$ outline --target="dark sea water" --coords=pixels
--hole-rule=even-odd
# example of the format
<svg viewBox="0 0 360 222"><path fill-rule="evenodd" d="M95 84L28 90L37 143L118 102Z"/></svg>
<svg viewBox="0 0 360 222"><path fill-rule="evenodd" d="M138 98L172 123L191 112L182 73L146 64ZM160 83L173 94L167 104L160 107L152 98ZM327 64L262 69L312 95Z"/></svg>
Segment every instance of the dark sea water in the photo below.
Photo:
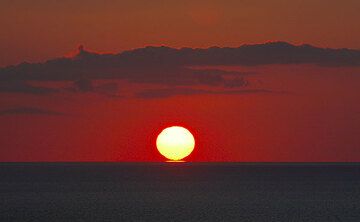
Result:
<svg viewBox="0 0 360 222"><path fill-rule="evenodd" d="M157 221L355 221L360 222L360 164L275 164L205 163L41 163L1 163L0 168L0 221Z"/></svg>

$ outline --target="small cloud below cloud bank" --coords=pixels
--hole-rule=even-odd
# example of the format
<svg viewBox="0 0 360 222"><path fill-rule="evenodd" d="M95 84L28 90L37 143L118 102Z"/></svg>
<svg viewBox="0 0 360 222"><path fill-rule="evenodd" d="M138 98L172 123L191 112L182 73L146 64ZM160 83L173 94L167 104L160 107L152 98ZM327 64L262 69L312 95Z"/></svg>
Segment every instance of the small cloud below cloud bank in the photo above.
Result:
<svg viewBox="0 0 360 222"><path fill-rule="evenodd" d="M58 92L58 90L53 88L42 87L34 86L23 81L0 81L0 93L20 93L33 94L40 95L53 93Z"/></svg>
<svg viewBox="0 0 360 222"><path fill-rule="evenodd" d="M58 112L40 108L34 107L13 107L15 108L11 108L0 110L0 116L9 115L19 115L23 114L32 115L57 115L55 116L63 115L67 115L64 113Z"/></svg>
<svg viewBox="0 0 360 222"><path fill-rule="evenodd" d="M189 88L166 88L164 89L149 89L136 93L136 97L138 98L145 99L149 99L166 98L176 96L202 95L232 95L253 94L291 94L291 93L284 91L276 91L264 89L254 89L232 90L209 90Z"/></svg>

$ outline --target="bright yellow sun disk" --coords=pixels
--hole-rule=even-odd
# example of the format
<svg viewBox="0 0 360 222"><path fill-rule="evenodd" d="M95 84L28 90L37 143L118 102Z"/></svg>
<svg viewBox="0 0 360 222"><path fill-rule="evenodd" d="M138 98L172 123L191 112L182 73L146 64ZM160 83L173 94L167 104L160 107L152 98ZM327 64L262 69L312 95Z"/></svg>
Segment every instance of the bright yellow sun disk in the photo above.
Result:
<svg viewBox="0 0 360 222"><path fill-rule="evenodd" d="M177 161L182 159L191 154L195 146L195 140L193 136L190 131L182 127L177 126L173 126L165 129L158 135L156 142L157 148L162 155L171 160Z"/></svg>

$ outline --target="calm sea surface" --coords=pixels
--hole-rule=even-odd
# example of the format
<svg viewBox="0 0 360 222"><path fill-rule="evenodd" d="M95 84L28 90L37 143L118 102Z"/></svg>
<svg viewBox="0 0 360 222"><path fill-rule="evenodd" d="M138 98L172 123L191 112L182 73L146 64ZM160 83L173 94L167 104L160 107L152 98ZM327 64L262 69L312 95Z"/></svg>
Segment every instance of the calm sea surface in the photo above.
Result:
<svg viewBox="0 0 360 222"><path fill-rule="evenodd" d="M0 163L0 221L157 221L330 221L360 221L360 164L269 164L255 163L249 164L235 163L46 163Z"/></svg>

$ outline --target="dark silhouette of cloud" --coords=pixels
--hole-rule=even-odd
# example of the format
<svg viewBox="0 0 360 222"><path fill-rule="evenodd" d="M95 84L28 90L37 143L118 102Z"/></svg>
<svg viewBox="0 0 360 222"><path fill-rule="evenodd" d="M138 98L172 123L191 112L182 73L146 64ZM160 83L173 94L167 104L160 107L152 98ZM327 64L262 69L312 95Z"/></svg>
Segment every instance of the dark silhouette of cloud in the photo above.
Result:
<svg viewBox="0 0 360 222"><path fill-rule="evenodd" d="M166 47L148 47L127 51L117 54L98 54L86 51L83 47L80 47L78 55L73 58L61 58L50 60L44 63L25 63L15 66L11 66L0 69L0 80L23 80L54 81L69 80L73 81L81 79L127 79L133 81L165 82L167 77L169 83L179 83L188 82L191 76L206 72L203 70L193 70L185 68L191 66L214 65L252 65L275 64L302 64L309 63L324 66L360 66L360 50L319 48L309 45L303 45L297 46L284 42L273 42L264 44L246 45L236 48L223 48L215 47L204 49L197 49L187 48L177 49ZM225 74L219 74L219 70L206 70L207 75L204 79L204 84L208 82L211 84Z"/></svg>
<svg viewBox="0 0 360 222"><path fill-rule="evenodd" d="M101 94L106 95L112 97L118 97L118 93L119 89L118 83L114 82L111 82L99 84L94 84L92 80L88 79L81 79L73 82L73 86L67 89L73 92L89 92Z"/></svg>
<svg viewBox="0 0 360 222"><path fill-rule="evenodd" d="M97 92L104 94L113 95L117 94L119 90L119 87L117 83L113 82L109 82L109 83L100 84L100 85L96 87Z"/></svg>
<svg viewBox="0 0 360 222"><path fill-rule="evenodd" d="M1 92L6 93L22 93L37 94L37 95L53 93L57 92L58 90L52 88L40 87L33 86L23 81L0 81L0 94Z"/></svg>
<svg viewBox="0 0 360 222"><path fill-rule="evenodd" d="M49 110L33 107L14 107L16 108L12 108L1 110L0 111L0 116L7 115L14 115L22 114L41 115L66 115L66 114Z"/></svg>
<svg viewBox="0 0 360 222"><path fill-rule="evenodd" d="M224 86L228 88L234 88L246 86L250 83L244 78L235 78L230 80L225 80L224 82Z"/></svg>
<svg viewBox="0 0 360 222"><path fill-rule="evenodd" d="M79 90L80 91L85 92L89 92L94 90L94 87L91 80L87 79L79 79L81 80L74 81L74 84L75 88Z"/></svg>
<svg viewBox="0 0 360 222"><path fill-rule="evenodd" d="M134 74L128 77L129 82L142 83L146 83L161 84L175 86L200 85L217 86L221 85L230 80L225 80L225 76L231 76L235 75L239 76L246 75L240 72L232 72L213 69L199 70L188 68L176 67L178 68L174 68L154 69L146 70L145 73L138 72L134 72Z"/></svg>
<svg viewBox="0 0 360 222"><path fill-rule="evenodd" d="M232 90L220 90L222 91L216 90L206 90L202 89L184 88L166 88L164 89L149 89L136 93L136 97L139 98L143 99L147 99L166 98L176 96L201 95L205 94L222 95L230 95L253 94L264 93L269 94L290 94L289 92L283 91L276 91L264 89L254 89Z"/></svg>
<svg viewBox="0 0 360 222"><path fill-rule="evenodd" d="M320 48L308 45L293 45L283 42L274 42L264 44L246 45L236 48L223 48L215 47L204 49L183 48L177 49L166 47L148 47L127 51L117 54L99 54L85 50L81 45L78 54L72 58L60 58L47 61L43 63L23 63L19 65L0 68L0 92L15 93L25 93L41 95L63 91L98 93L112 97L119 97L117 82L95 85L95 80L126 80L132 83L144 83L175 87L173 90L147 90L139 92L135 97L144 98L158 98L179 95L210 94L222 94L269 93L273 91L259 90L236 90L250 84L247 78L248 73L221 70L212 68L190 68L194 67L203 67L221 65L253 65L276 64L304 64L310 63L325 66L360 66L360 50ZM71 88L61 89L41 87L31 85L26 81L73 81ZM200 85L215 87L223 87L221 91L202 90L185 88L177 88L190 86L194 88Z"/></svg>

